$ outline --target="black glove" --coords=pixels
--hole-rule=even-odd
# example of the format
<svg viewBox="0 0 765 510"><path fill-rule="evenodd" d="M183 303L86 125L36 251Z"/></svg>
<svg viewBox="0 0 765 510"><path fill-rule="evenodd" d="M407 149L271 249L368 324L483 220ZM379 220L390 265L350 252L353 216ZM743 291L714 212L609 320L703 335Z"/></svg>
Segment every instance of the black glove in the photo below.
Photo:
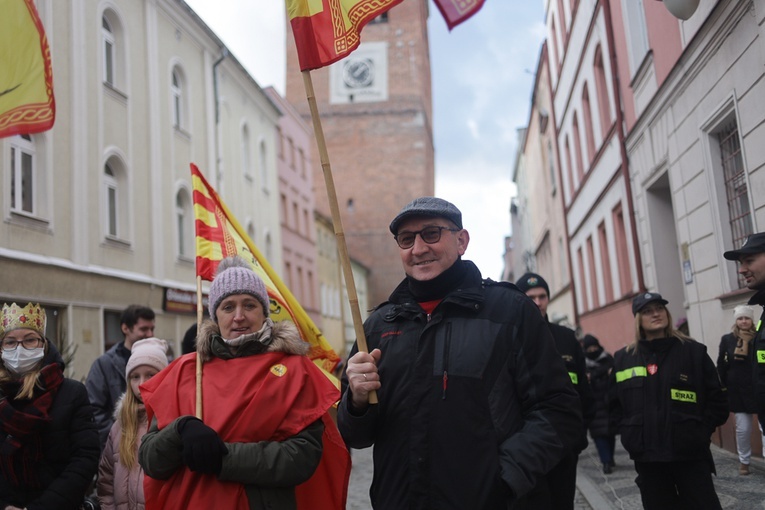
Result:
<svg viewBox="0 0 765 510"><path fill-rule="evenodd" d="M215 430L206 425L197 418L190 417L180 421L177 428L183 442L183 448L182 452L183 462L194 472L218 475L221 471L223 458L229 451Z"/></svg>

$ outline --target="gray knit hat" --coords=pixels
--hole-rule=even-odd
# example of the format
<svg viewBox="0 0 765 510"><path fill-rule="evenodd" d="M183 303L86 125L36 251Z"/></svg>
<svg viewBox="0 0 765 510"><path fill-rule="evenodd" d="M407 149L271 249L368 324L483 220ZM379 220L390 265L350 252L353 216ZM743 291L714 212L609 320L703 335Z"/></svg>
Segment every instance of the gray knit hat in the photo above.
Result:
<svg viewBox="0 0 765 510"><path fill-rule="evenodd" d="M269 299L266 287L263 281L252 269L249 262L238 256L224 258L219 264L216 275L209 290L209 309L210 317L217 323L215 312L222 301L228 296L240 294L248 294L253 296L262 304L265 318L269 315Z"/></svg>
<svg viewBox="0 0 765 510"><path fill-rule="evenodd" d="M462 220L462 216L460 210L450 202L439 198L426 196L417 198L405 206L393 220L389 225L390 230L394 235L398 234L398 228L402 222L411 217L419 216L442 217L454 223L459 229L463 229Z"/></svg>

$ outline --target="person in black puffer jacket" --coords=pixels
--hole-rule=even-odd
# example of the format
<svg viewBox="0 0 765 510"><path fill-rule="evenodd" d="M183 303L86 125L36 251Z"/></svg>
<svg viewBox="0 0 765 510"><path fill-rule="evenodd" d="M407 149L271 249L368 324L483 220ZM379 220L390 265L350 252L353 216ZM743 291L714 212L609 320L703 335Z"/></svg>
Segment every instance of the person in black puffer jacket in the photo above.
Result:
<svg viewBox="0 0 765 510"><path fill-rule="evenodd" d="M739 468L739 474L744 475L750 474L749 466L752 451L751 442L752 426L757 409L757 403L755 397L752 366L754 362L753 338L757 332L753 321L755 313L753 307L746 305L739 305L734 308L734 324L731 332L721 338L717 363L718 372L722 383L727 389L730 406L730 411L735 415L736 444L740 463ZM765 452L765 437L762 438L763 449Z"/></svg>
<svg viewBox="0 0 765 510"><path fill-rule="evenodd" d="M603 468L604 474L610 474L615 466L614 456L616 432L611 419L608 407L609 380L614 361L613 356L606 352L594 335L586 334L583 340L583 346L586 358L586 368L593 397L595 410L593 418L589 425L589 432L596 446Z"/></svg>
<svg viewBox="0 0 765 510"><path fill-rule="evenodd" d="M640 293L633 299L632 308L635 319L636 338L634 342L616 352L611 382L616 387L613 411L616 416L622 443L634 462L643 505L646 510L685 508L716 510L722 509L711 476L715 469L710 447L710 435L728 418L728 401L713 362L708 356L706 346L674 330L670 314L665 305L669 303L658 293Z"/></svg>
<svg viewBox="0 0 765 510"><path fill-rule="evenodd" d="M40 305L29 304L23 308L15 304L3 306L0 327L3 363L0 367L0 510L78 510L97 470L100 451L98 434L85 387L80 382L65 378L63 373L64 363L55 346L44 337L46 313Z"/></svg>

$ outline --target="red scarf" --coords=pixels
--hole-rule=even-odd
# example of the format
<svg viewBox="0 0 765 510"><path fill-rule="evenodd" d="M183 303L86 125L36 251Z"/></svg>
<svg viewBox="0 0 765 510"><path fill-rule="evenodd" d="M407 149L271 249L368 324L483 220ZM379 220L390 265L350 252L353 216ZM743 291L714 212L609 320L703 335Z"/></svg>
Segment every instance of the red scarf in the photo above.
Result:
<svg viewBox="0 0 765 510"><path fill-rule="evenodd" d="M307 357L280 353L267 353L227 360L216 358L204 364L203 381L203 421L218 432L224 442L280 441L293 436L318 419L323 419L325 425L322 460L312 478L295 488L299 510L344 510L350 469L350 458L336 427L326 412L339 398L339 391ZM145 475L144 484L147 510L230 508L249 508L244 485L232 482L222 482L212 476L195 473L183 466L169 480L161 481ZM156 416L159 429L164 428L181 415L195 415L195 377L196 353L181 357L141 387L149 422Z"/></svg>
<svg viewBox="0 0 765 510"><path fill-rule="evenodd" d="M41 434L51 420L49 412L58 390L64 379L62 370L56 362L43 368L38 375L35 396L30 400L16 400L8 401L10 397L0 400L0 430L4 436L0 448L0 470L7 481L14 486L22 486L30 488L42 488L37 471L37 463L43 458ZM3 389L16 394L21 384L13 383Z"/></svg>

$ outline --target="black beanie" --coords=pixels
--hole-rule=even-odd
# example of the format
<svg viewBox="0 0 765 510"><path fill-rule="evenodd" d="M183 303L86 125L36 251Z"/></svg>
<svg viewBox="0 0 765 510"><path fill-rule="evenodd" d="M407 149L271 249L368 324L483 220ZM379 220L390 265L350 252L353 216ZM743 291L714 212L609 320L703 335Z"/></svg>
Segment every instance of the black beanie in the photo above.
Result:
<svg viewBox="0 0 765 510"><path fill-rule="evenodd" d="M515 285L523 292L526 293L530 289L538 287L543 288L546 292L549 299L550 296L550 291L547 282L539 275L535 273L529 272L519 278Z"/></svg>
<svg viewBox="0 0 765 510"><path fill-rule="evenodd" d="M592 346L596 346L601 347L597 338L590 334L586 334L583 340L583 347L585 350L589 347Z"/></svg>

